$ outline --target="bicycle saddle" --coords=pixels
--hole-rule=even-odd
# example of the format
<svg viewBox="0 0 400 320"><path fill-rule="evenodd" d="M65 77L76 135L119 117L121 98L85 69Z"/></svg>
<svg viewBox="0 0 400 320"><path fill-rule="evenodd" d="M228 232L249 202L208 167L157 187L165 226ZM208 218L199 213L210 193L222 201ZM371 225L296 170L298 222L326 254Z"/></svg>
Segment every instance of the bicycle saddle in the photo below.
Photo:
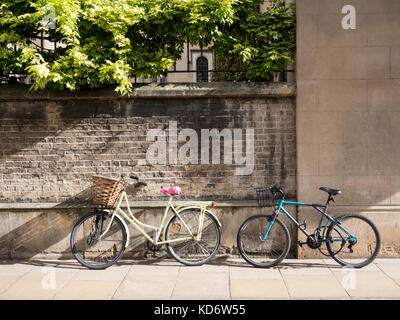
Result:
<svg viewBox="0 0 400 320"><path fill-rule="evenodd" d="M336 195L341 193L341 190L332 189L324 187L320 187L319 189L326 192L331 195Z"/></svg>
<svg viewBox="0 0 400 320"><path fill-rule="evenodd" d="M179 187L172 187L164 188L162 187L160 191L163 193L165 193L173 195L179 194L181 192L181 188Z"/></svg>

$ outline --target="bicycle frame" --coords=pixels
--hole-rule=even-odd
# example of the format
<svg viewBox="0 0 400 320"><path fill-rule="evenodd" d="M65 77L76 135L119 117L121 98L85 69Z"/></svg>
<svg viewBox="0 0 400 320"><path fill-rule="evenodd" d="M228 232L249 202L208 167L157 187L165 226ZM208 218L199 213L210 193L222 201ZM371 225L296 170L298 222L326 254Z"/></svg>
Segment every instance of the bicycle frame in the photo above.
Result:
<svg viewBox="0 0 400 320"><path fill-rule="evenodd" d="M206 205L196 206L182 206L174 207L173 202L173 196L170 197L163 216L160 226L158 227L146 224L137 219L133 214L130 207L126 192L124 190L121 194L116 207L113 211L110 221L104 232L100 235L99 240L108 232L115 216L118 216L124 225L127 233L127 241L125 247L127 247L129 243L129 230L127 226L121 216L132 224L136 229L140 231L145 238L155 245L160 245L168 243L183 241L192 239L196 240L200 240L202 235L203 222L206 209ZM165 240L165 230L167 217L170 210L177 216L189 232L190 236L173 239L169 240ZM194 208L200 209L199 220L197 235L195 236L179 214L182 210ZM142 229L145 228L149 228L154 230L154 238L151 238L149 234ZM121 209L121 204L124 199L126 203L128 213ZM162 241L158 241L161 231L164 231ZM120 217L117 213L121 214Z"/></svg>
<svg viewBox="0 0 400 320"><path fill-rule="evenodd" d="M282 205L304 206L308 206L312 207L316 210L321 213L321 219L319 225L317 229L321 229L323 222L324 218L327 218L328 220L325 225L322 233L321 238L323 242L327 242L344 241L341 239L325 239L325 235L326 229L329 224L333 223L343 231L350 237L347 241L357 240L355 236L354 236L343 227L341 225L339 221L335 220L332 216L327 213L329 200L326 204L317 204L298 202L286 201L281 198L278 208L275 212L275 214L262 238L263 241L267 239L269 233L274 223L275 219L280 212L281 211L292 221L294 222L298 229L300 229L307 237L311 236L302 226ZM323 207L323 210L319 209Z"/></svg>

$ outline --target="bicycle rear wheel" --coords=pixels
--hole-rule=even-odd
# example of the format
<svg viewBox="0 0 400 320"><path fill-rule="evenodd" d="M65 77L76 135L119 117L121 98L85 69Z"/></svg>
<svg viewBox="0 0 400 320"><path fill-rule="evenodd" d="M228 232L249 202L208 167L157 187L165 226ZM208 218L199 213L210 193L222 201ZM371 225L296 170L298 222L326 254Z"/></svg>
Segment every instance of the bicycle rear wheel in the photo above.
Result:
<svg viewBox="0 0 400 320"><path fill-rule="evenodd" d="M329 227L326 235L328 252L335 261L344 266L359 268L366 266L374 260L379 253L381 242L378 230L374 224L367 218L363 216L354 214L349 214L335 219L340 223L340 227L332 222ZM345 230L356 238L353 239L344 231Z"/></svg>
<svg viewBox="0 0 400 320"><path fill-rule="evenodd" d="M197 209L188 209L179 213L180 219L178 216L174 216L167 225L165 233L165 240L170 242L166 244L167 249L171 256L183 264L192 266L204 264L213 258L218 251L221 241L221 229L218 222L212 214L207 211L205 211L202 231L200 240L192 239L173 241L180 238L191 237L191 235L188 229L188 227L195 238L197 234L199 225L199 218L201 210L196 208Z"/></svg>
<svg viewBox="0 0 400 320"><path fill-rule="evenodd" d="M72 252L77 261L83 265L91 269L104 269L110 266L119 260L125 251L125 246L127 239L127 234L124 226L118 216L114 216L110 229L107 232L101 239L97 239L106 229L110 222L111 216L104 212L98 213L91 213L84 216L75 224L71 233L70 244Z"/></svg>
<svg viewBox="0 0 400 320"><path fill-rule="evenodd" d="M272 220L273 215L254 215L245 220L239 229L237 236L237 243L241 256L249 263L257 267L271 267L280 263L286 256L289 250L290 244L290 237L289 232L285 225L280 220L276 218L274 223L271 227L266 241L262 239L269 227Z"/></svg>

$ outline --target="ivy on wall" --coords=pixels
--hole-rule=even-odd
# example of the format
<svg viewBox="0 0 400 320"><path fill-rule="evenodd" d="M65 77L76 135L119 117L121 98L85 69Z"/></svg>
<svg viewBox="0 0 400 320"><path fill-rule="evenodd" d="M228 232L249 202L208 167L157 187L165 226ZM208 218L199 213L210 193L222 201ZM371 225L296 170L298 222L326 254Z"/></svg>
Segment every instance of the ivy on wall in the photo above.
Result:
<svg viewBox="0 0 400 320"><path fill-rule="evenodd" d="M282 69L293 57L295 42L295 30L294 11L287 7L276 5L281 0L272 0L272 7L263 13L258 12L259 0L36 0L32 1L20 0L2 0L0 11L0 79L2 83L10 83L14 77L10 75L27 73L36 82L32 85L33 89L53 88L75 90L100 87L110 83L117 84L116 90L122 94L131 93L132 85L128 78L143 76L148 77L165 73L182 54L185 43L198 44L201 40L204 45L213 45L219 57L235 57L235 63L240 63L247 71L236 76L235 80L268 80L272 71L277 68ZM55 50L42 50L37 44L44 41L58 42Z"/></svg>

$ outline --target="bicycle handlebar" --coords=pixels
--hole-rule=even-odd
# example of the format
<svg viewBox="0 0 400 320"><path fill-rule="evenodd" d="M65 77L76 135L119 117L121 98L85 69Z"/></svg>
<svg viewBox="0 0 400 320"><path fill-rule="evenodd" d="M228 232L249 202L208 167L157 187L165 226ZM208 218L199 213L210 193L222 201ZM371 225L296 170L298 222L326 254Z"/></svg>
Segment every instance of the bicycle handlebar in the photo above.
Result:
<svg viewBox="0 0 400 320"><path fill-rule="evenodd" d="M274 197L275 192L276 193L280 193L283 198L285 195L285 193L282 188L279 184L275 184L274 186L269 187L270 190Z"/></svg>
<svg viewBox="0 0 400 320"><path fill-rule="evenodd" d="M128 178L130 178L138 181L134 183L129 183L128 181L128 184L132 185L136 188L137 188L141 186L147 186L147 183L140 181L139 182L139 177L133 175ZM123 179L125 179L127 175L123 173L121 175L122 180Z"/></svg>

